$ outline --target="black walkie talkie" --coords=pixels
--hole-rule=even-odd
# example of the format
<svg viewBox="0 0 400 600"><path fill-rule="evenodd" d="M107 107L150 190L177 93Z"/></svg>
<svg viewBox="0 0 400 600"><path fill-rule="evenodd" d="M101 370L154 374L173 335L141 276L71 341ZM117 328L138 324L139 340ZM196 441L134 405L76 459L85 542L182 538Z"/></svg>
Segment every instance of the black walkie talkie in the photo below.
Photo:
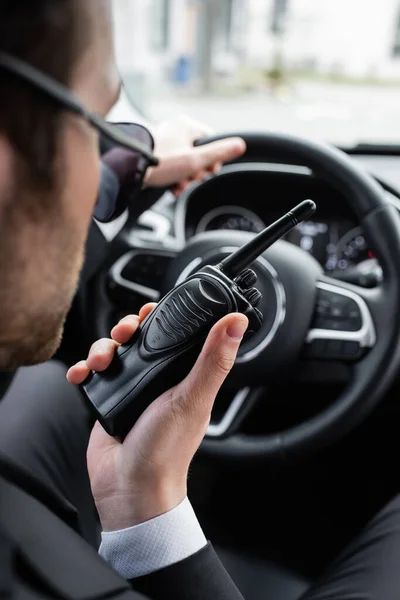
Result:
<svg viewBox="0 0 400 600"><path fill-rule="evenodd" d="M316 206L312 200L305 200L260 233L216 266L208 265L202 268L166 294L142 323L130 342L119 347L109 368L99 373L92 373L80 387L100 423L110 435L123 439L150 403L164 392L181 381L190 371L211 328L216 322L228 313L241 312L249 318L248 333L255 332L261 327L263 315L257 308L262 295L254 286L257 280L256 273L247 267L270 246L300 222L314 213Z"/></svg>

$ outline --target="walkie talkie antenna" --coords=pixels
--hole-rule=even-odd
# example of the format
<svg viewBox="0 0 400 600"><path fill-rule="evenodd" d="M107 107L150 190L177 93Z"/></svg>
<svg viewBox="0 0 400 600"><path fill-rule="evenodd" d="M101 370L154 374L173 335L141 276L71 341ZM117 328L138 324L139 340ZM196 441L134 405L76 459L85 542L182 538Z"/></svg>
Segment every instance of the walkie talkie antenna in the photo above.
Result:
<svg viewBox="0 0 400 600"><path fill-rule="evenodd" d="M235 277L246 268L259 256L276 241L288 232L300 222L309 217L316 211L316 204L311 200L305 200L296 206L283 216L259 233L256 237L223 260L218 266L224 274L231 278Z"/></svg>

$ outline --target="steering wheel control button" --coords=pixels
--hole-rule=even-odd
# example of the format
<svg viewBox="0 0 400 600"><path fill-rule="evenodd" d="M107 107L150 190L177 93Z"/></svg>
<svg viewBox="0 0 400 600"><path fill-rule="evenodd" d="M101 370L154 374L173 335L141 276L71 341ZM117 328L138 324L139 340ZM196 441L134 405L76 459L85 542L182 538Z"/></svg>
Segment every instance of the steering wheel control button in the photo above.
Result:
<svg viewBox="0 0 400 600"><path fill-rule="evenodd" d="M255 272L251 269L245 269L235 280L236 283L239 287L244 288L250 288L254 286L257 281L257 276Z"/></svg>
<svg viewBox="0 0 400 600"><path fill-rule="evenodd" d="M323 329L338 331L357 331L361 329L362 323L362 316L358 304L353 299L341 294L324 290L319 290L315 316L312 324L312 328Z"/></svg>
<svg viewBox="0 0 400 600"><path fill-rule="evenodd" d="M121 273L122 278L131 282L155 289L159 289L161 282L163 276L171 259L170 257L161 255L144 253L134 255L124 268Z"/></svg>
<svg viewBox="0 0 400 600"><path fill-rule="evenodd" d="M325 348L328 340L322 339L316 339L311 342L306 344L303 349L303 356L307 358L316 358L314 359L324 358Z"/></svg>
<svg viewBox="0 0 400 600"><path fill-rule="evenodd" d="M323 354L324 358L333 359L339 359L343 357L343 340L338 340L333 339L328 341L327 339Z"/></svg>
<svg viewBox="0 0 400 600"><path fill-rule="evenodd" d="M343 344L343 356L347 358L359 358L362 354L362 350L358 341L345 341Z"/></svg>
<svg viewBox="0 0 400 600"><path fill-rule="evenodd" d="M321 281L317 283L317 303L311 325L302 354L305 358L347 361L355 361L361 359L369 349L374 346L376 339L375 329L369 309L364 299L359 295L349 289Z"/></svg>
<svg viewBox="0 0 400 600"><path fill-rule="evenodd" d="M147 301L158 302L160 298L160 288L168 267L176 255L174 251L168 251L152 249L136 249L123 254L114 264L110 269L108 275L108 293L113 304L119 308L122 306L127 307L131 311L141 307Z"/></svg>
<svg viewBox="0 0 400 600"><path fill-rule="evenodd" d="M303 352L303 356L307 358L331 360L348 360L360 358L363 352L358 341L348 341L340 339L316 339L305 345Z"/></svg>

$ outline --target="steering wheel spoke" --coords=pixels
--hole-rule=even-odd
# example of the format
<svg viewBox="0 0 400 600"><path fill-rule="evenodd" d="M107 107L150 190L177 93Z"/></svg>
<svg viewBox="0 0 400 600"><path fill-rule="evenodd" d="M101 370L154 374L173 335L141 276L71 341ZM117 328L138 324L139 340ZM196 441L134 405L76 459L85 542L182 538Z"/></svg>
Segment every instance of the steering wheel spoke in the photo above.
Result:
<svg viewBox="0 0 400 600"><path fill-rule="evenodd" d="M376 296L376 292L325 277L317 282L317 295L315 311L310 328L307 335L304 351L304 357L315 359L355 361L360 360L376 342L376 333L373 315L375 304L373 300Z"/></svg>
<svg viewBox="0 0 400 600"><path fill-rule="evenodd" d="M109 273L109 277L111 284L119 288L128 292L133 292L142 297L144 301L148 301L157 302L160 297L160 289L162 280L167 269L172 259L176 256L176 252L169 250L146 248L142 248L132 250L123 255L112 267Z"/></svg>
<svg viewBox="0 0 400 600"><path fill-rule="evenodd" d="M206 438L213 439L224 438L235 433L239 430L240 426L245 418L251 411L261 394L265 393L265 388L257 388L253 389L249 387L245 387L235 392L232 389L231 399L223 414L219 416L218 421L211 420L206 433ZM216 402L218 404L218 396Z"/></svg>

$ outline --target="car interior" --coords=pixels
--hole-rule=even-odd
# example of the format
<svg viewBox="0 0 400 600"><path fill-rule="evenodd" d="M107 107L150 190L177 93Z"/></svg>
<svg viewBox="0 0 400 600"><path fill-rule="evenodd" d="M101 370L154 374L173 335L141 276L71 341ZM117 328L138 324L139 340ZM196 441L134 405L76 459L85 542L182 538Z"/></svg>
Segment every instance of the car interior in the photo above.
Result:
<svg viewBox="0 0 400 600"><path fill-rule="evenodd" d="M125 214L115 233L94 221L88 238L86 261L78 291L66 325L64 340L54 360L41 367L42 377L33 377L31 368L21 371L8 393L17 393L23 377L25 385L43 386L43 394L64 386L65 369L86 354L92 341L106 335L121 316L137 312L146 301L155 301L186 276L208 263L213 265L302 199L311 198L318 206L313 219L302 223L265 252L253 265L259 277L258 286L264 295L259 307L266 315L262 331L242 344L236 364L217 398L208 432L193 462L189 479L189 496L207 536L217 548L221 558L246 598L262 598L267 590L276 598L296 599L376 513L399 489L397 474L397 437L398 403L400 274L391 232L400 226L400 156L338 149L288 135L243 133L249 149L242 159L224 166L220 174L192 184L177 199L171 192L148 190L148 202L154 202L143 214ZM399 162L399 180L386 176L385 168Z"/></svg>
<svg viewBox="0 0 400 600"><path fill-rule="evenodd" d="M311 198L318 208L312 218L299 224L253 263L262 297L258 307L265 317L260 331L242 344L235 366L217 397L208 431L190 467L188 495L204 530L246 600L270 597L279 600L297 600L366 524L400 489L398 473L398 437L400 378L400 147L382 144L337 145L287 133L272 132L260 125L259 131L235 130L218 134L201 142L237 135L246 139L247 153L204 180L192 182L178 197L169 190L145 190L140 206L132 206L113 224L92 223L79 288L66 323L62 345L53 360L39 367L41 376L34 377L35 368L21 369L7 394L19 393L22 385L48 394L65 387L65 370L86 355L94 340L107 336L120 317L137 312L144 303L157 301L180 282L207 264L216 264L301 201Z"/></svg>

